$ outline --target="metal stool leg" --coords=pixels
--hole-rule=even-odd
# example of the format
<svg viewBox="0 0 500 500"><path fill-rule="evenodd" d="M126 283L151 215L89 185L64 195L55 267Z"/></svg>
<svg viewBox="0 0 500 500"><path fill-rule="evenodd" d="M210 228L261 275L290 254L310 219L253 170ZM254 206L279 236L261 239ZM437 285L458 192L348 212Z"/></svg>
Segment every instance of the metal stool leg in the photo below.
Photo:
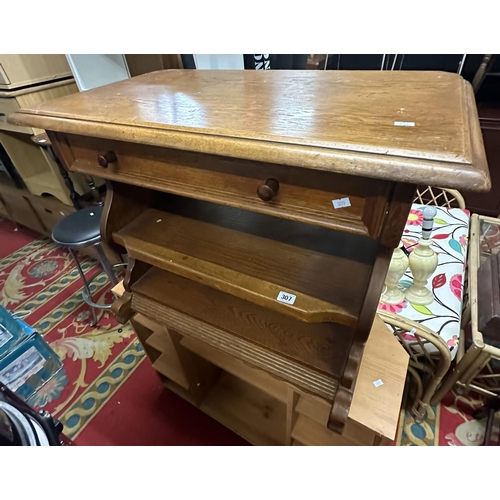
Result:
<svg viewBox="0 0 500 500"><path fill-rule="evenodd" d="M113 267L110 263L105 253L100 244L96 244L95 247L97 251L98 259L104 271L107 275L113 285L114 286L118 284L118 281L114 272Z"/></svg>
<svg viewBox="0 0 500 500"><path fill-rule="evenodd" d="M75 263L82 280L84 288L88 297L91 297L91 294L89 286L79 262L76 256L71 248L68 248L69 251ZM97 316L95 310L91 305L90 307L92 312L93 320L91 323L91 326L95 326L97 323Z"/></svg>

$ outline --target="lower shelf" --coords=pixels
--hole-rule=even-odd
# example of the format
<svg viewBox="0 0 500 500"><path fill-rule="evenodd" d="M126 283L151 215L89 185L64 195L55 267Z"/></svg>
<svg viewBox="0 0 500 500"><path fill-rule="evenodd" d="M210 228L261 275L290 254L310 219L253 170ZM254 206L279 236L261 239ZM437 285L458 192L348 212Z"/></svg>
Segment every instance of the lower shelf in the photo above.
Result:
<svg viewBox="0 0 500 500"><path fill-rule="evenodd" d="M267 393L272 397L286 404L288 400L288 388L284 383L263 370L259 370L244 362L239 360L235 357L228 354L205 343L190 337L184 337L179 344L195 354L234 376Z"/></svg>
<svg viewBox="0 0 500 500"><path fill-rule="evenodd" d="M291 382L301 380L304 388L332 400L349 353L353 329L342 325L331 323L306 323L267 309L169 272L153 267L132 286L132 309L149 317L153 317L168 328L179 332L185 336L193 336L226 351L255 366L274 372L283 374L283 378Z"/></svg>
<svg viewBox="0 0 500 500"><path fill-rule="evenodd" d="M298 415L297 420L292 430L292 437L294 440L309 446L354 446L355 444L344 437L331 431L325 426L319 424L303 415Z"/></svg>
<svg viewBox="0 0 500 500"><path fill-rule="evenodd" d="M286 437L285 426L287 409L285 404L273 398L268 394L226 372L223 372L206 397L201 407L203 411L255 445L284 445Z"/></svg>
<svg viewBox="0 0 500 500"><path fill-rule="evenodd" d="M251 443L257 445L325 445L336 446L377 444L374 432L349 419L341 436L326 427L331 403L303 392L297 387L285 382L263 370L258 369L203 341L171 331L140 314L136 314L131 322L161 380L166 387Z"/></svg>

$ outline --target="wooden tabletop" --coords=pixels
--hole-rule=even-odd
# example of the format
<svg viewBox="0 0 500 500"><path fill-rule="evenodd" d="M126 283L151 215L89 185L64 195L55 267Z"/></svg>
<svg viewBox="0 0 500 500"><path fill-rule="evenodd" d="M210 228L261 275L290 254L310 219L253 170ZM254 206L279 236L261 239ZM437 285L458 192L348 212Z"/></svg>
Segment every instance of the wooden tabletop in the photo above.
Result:
<svg viewBox="0 0 500 500"><path fill-rule="evenodd" d="M413 183L421 183L467 190L489 190L490 182L474 97L470 84L455 74L441 72L389 71L240 71L166 70L147 74L55 100L11 115L11 123L40 127L49 130L144 143L234 157Z"/></svg>

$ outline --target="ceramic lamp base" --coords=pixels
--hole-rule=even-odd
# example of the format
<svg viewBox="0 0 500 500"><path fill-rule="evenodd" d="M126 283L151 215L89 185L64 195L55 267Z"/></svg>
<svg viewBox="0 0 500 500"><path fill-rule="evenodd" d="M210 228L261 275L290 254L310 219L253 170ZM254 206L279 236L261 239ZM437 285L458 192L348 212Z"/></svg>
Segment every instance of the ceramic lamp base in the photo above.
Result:
<svg viewBox="0 0 500 500"><path fill-rule="evenodd" d="M396 248L393 253L386 278L385 282L386 288L381 296L380 301L387 304L399 304L404 301L404 294L398 287L398 283L408 266L408 258L400 248Z"/></svg>
<svg viewBox="0 0 500 500"><path fill-rule="evenodd" d="M387 304L399 304L404 301L405 297L404 293L398 288L395 288L391 289L387 288L385 292L381 295L380 301Z"/></svg>
<svg viewBox="0 0 500 500"><path fill-rule="evenodd" d="M434 300L433 294L425 287L416 287L413 285L405 292L406 299L411 303L417 305L430 305Z"/></svg>

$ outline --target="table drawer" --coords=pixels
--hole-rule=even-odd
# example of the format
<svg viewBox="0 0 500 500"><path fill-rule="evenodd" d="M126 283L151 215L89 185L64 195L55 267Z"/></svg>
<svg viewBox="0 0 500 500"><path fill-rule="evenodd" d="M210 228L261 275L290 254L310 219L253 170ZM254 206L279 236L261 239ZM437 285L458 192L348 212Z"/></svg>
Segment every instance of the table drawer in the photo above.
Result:
<svg viewBox="0 0 500 500"><path fill-rule="evenodd" d="M377 238L380 233L392 184L388 182L320 171L314 171L268 163L261 163L145 145L71 135L54 134L60 153L70 170L99 176L108 179L262 213ZM338 202L346 199L347 203Z"/></svg>

